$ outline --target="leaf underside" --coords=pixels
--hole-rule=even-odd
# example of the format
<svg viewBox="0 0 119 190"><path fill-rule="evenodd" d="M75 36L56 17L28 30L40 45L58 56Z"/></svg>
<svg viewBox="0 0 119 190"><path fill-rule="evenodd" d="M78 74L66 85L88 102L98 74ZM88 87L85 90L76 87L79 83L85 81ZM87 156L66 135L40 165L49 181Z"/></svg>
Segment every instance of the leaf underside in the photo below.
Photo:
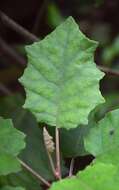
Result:
<svg viewBox="0 0 119 190"><path fill-rule="evenodd" d="M25 88L26 94L26 101L24 107L30 110L36 117L38 122L44 122L52 126L63 127L68 129L77 127L78 124L88 124L88 116L91 110L99 104L103 102L104 100L99 90L99 80L105 75L97 69L94 60L93 55L95 50L97 46L97 42L90 40L80 31L78 26L75 22L71 16L65 22L55 29L56 30L41 41L26 47L27 54L28 58L28 66L25 70L24 74L20 80Z"/></svg>

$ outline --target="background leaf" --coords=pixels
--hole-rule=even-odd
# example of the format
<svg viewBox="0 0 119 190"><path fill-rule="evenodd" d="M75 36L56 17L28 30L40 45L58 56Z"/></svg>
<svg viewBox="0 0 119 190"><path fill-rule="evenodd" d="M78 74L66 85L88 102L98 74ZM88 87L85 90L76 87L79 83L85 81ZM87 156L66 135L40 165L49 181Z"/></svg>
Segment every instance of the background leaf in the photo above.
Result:
<svg viewBox="0 0 119 190"><path fill-rule="evenodd" d="M6 119L0 118L0 175L4 175L8 174L12 172L18 172L20 169L20 165L16 158L16 157L25 146L25 142L24 141L25 135L21 132L14 128L11 120L10 119Z"/></svg>
<svg viewBox="0 0 119 190"><path fill-rule="evenodd" d="M50 189L51 190L73 190L71 189L80 190L103 190L101 189L110 190L118 190L119 184L118 174L117 172L118 170L115 165L99 163L92 166L87 167L84 171L78 173L76 177L69 178L62 180L58 182L53 183L53 184Z"/></svg>
<svg viewBox="0 0 119 190"><path fill-rule="evenodd" d="M91 110L97 105L103 102L104 100L99 90L99 80L105 75L97 69L93 59L93 54L97 46L97 43L86 38L80 31L77 25L71 16L62 24L58 28L43 40L26 47L26 52L27 50L29 64L23 76L20 80L24 86L26 91L26 101L24 107L30 109L31 111L36 117L39 122L44 122L50 125L60 127L64 127L68 129L77 127L78 124L88 124L88 116Z"/></svg>
<svg viewBox="0 0 119 190"><path fill-rule="evenodd" d="M26 190L24 188L20 187L13 187L7 186L5 187L4 187L0 190Z"/></svg>
<svg viewBox="0 0 119 190"><path fill-rule="evenodd" d="M0 154L0 175L6 175L13 172L19 172L21 169L20 164L16 158L16 157L13 156L9 154L3 153L5 154Z"/></svg>
<svg viewBox="0 0 119 190"><path fill-rule="evenodd" d="M106 114L106 115L95 127L91 129L89 134L88 135L85 139L85 146L86 150L96 157L96 161L98 160L106 163L107 162L112 163L117 165L119 162L119 154L118 156L119 148L119 109L118 109L116 110L115 110Z"/></svg>
<svg viewBox="0 0 119 190"><path fill-rule="evenodd" d="M6 181L7 179L7 184L10 184L14 186L18 186L19 185L25 187L26 190L42 190L42 188L40 182L32 175L24 169L23 170L16 174L11 174L7 176Z"/></svg>
<svg viewBox="0 0 119 190"><path fill-rule="evenodd" d="M78 127L75 129L69 129L71 130L62 129L60 133L61 135L61 149L64 157L75 157L81 155L79 156L84 155L86 155L86 153L83 142L83 139L88 130L87 126L80 126L82 127Z"/></svg>
<svg viewBox="0 0 119 190"><path fill-rule="evenodd" d="M95 114L96 110L93 110L90 115L89 117L89 121L88 125L83 125L76 127L78 128L68 130L64 129L61 129L60 131L60 135L61 141L60 139L61 145L61 150L63 154L64 157L73 157L84 156L89 154L90 153L86 151L84 144L84 140L87 135L91 129L96 123L96 121Z"/></svg>
<svg viewBox="0 0 119 190"><path fill-rule="evenodd" d="M61 25L61 23L64 19L60 12L60 11L55 3L52 2L51 4L50 1L48 5L47 16L48 22L50 25L51 26L54 28L55 27L59 25L60 23Z"/></svg>
<svg viewBox="0 0 119 190"><path fill-rule="evenodd" d="M1 109L1 114L4 116L11 117L13 120L14 126L26 134L26 148L22 152L20 155L21 159L22 159L35 170L38 172L42 173L47 179L53 179L53 177L52 173L50 169L49 162L47 156L47 155L44 144L42 132L42 128L39 128L38 124L37 124L36 120L31 113L21 108L21 106L24 100L22 96L16 95L10 97L1 99L2 102L4 102L4 108L6 105L6 110L5 108L4 112L3 114ZM9 109L9 114L8 112Z"/></svg>
<svg viewBox="0 0 119 190"><path fill-rule="evenodd" d="M0 109L0 115L4 116L5 117L11 117L13 120L14 126L25 133L26 135L26 147L22 153L20 154L20 158L22 159L35 170L47 179L49 180L53 180L54 179L49 163L46 151L44 145L42 130L42 127L39 127L33 115L29 112L21 108L22 103L23 105L24 99L22 96L18 95L14 95L4 98L0 98L0 103L4 109ZM3 184L3 185L8 183L12 185L17 186L21 185L27 189L28 190L34 190L41 189L39 183L36 178L35 178L25 170L23 170L16 174L11 174L7 176L7 182L3 180L2 180L1 184ZM62 170L64 176L68 170L62 165Z"/></svg>

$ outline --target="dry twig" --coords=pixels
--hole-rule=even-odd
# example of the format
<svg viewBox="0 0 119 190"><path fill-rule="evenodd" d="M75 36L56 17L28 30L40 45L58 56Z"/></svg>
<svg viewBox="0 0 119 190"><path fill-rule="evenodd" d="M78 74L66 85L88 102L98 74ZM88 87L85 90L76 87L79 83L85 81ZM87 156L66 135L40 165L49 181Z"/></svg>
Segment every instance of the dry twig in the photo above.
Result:
<svg viewBox="0 0 119 190"><path fill-rule="evenodd" d="M46 180L40 175L30 167L25 163L21 160L19 158L18 160L23 167L33 175L44 184L48 187L50 187L50 183Z"/></svg>
<svg viewBox="0 0 119 190"><path fill-rule="evenodd" d="M6 15L6 14L1 11L0 12L0 17L3 23L5 24L13 30L20 34L21 35L27 40L31 42L38 41L38 39L35 35L31 33L23 27L17 23L12 19Z"/></svg>

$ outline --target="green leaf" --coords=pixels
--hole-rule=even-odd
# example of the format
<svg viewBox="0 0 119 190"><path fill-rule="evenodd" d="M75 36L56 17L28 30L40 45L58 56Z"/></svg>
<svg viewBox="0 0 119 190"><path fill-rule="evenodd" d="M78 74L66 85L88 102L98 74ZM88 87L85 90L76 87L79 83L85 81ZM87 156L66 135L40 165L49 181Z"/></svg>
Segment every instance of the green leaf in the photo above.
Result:
<svg viewBox="0 0 119 190"><path fill-rule="evenodd" d="M71 157L84 156L89 154L86 150L84 144L84 140L87 135L91 129L96 123L95 112L95 110L93 110L90 114L89 118L89 122L88 125L83 125L76 127L78 128L68 130L64 129L61 129L60 132L60 140L61 138L60 143L61 141L60 145L60 148L62 152L64 157Z"/></svg>
<svg viewBox="0 0 119 190"><path fill-rule="evenodd" d="M13 121L15 127L20 130L26 134L26 148L21 152L20 157L23 160L32 168L40 174L46 178L51 181L54 180L52 172L49 163L46 151L44 144L42 132L42 128L38 126L38 124L34 116L26 110L22 109L21 107L24 101L23 97L17 94L8 97L0 98L0 106L2 103L2 105L4 109L0 109L0 115L4 116L5 117L11 117ZM19 184L24 187L28 190L40 190L41 188L39 184L39 181L30 174L25 170L23 170L16 174L11 174L4 178L6 179L8 183L5 183L3 179L1 183L3 185L10 184L14 186L19 186ZM66 175L66 169L63 165L62 169L63 175ZM55 129L51 127L53 131Z"/></svg>
<svg viewBox="0 0 119 190"><path fill-rule="evenodd" d="M77 127L78 124L88 124L88 116L91 110L96 106L104 101L99 90L99 80L105 75L96 68L93 57L94 52L98 44L94 41L90 40L81 33L78 26L75 22L71 16L62 24L58 28L43 40L26 47L29 62L23 76L20 80L24 86L26 91L26 101L24 107L29 109L36 117L38 122L44 122L50 125L59 127L63 127L68 129Z"/></svg>
<svg viewBox="0 0 119 190"><path fill-rule="evenodd" d="M119 189L119 182L117 170L116 166L109 164L108 164L99 163L92 166L87 167L84 171L79 172L76 177L69 178L62 180L58 182L53 183L53 184L50 189L51 190L73 190L71 189L80 190L117 190Z"/></svg>
<svg viewBox="0 0 119 190"><path fill-rule="evenodd" d="M112 44L103 49L102 56L102 61L106 64L112 64L113 60L119 55L119 36L117 36L112 43Z"/></svg>
<svg viewBox="0 0 119 190"><path fill-rule="evenodd" d="M83 140L85 135L87 134L88 130L87 126L79 126L81 127L76 127L78 128L68 130L64 129L61 130L60 133L61 144L60 147L64 157L73 157L86 155L88 153L85 150Z"/></svg>
<svg viewBox="0 0 119 190"><path fill-rule="evenodd" d="M1 189L2 190L26 190L24 188L20 187L14 187L6 186Z"/></svg>
<svg viewBox="0 0 119 190"><path fill-rule="evenodd" d="M5 154L0 154L0 175L6 175L12 172L17 172L21 170L20 164L17 160L16 157L13 156L9 154L7 154L3 153Z"/></svg>
<svg viewBox="0 0 119 190"><path fill-rule="evenodd" d="M21 169L20 166L19 162L17 161L16 157L25 146L25 142L24 141L25 135L21 132L14 128L11 120L10 119L6 119L6 120L1 117L0 118L0 175L6 175L12 172L17 172Z"/></svg>
<svg viewBox="0 0 119 190"><path fill-rule="evenodd" d="M96 157L96 161L98 160L104 162L112 163L117 165L118 163L119 165L119 153L118 155L119 149L119 109L113 111L108 113L95 127L91 129L89 134L88 135L85 139L85 146L86 150Z"/></svg>
<svg viewBox="0 0 119 190"><path fill-rule="evenodd" d="M16 174L9 174L11 175L7 176L8 184L13 184L11 185L16 186L20 185L24 187L25 187L26 190L42 190L42 186L41 188L39 181L35 178L37 177L35 177L27 171L23 169L23 170Z"/></svg>
<svg viewBox="0 0 119 190"><path fill-rule="evenodd" d="M59 25L59 23L60 25L63 20L64 20L61 14L59 9L56 4L52 2L52 3L49 2L48 6L47 15L48 19L47 17L48 22L50 25L51 26L54 28L55 27Z"/></svg>
<svg viewBox="0 0 119 190"><path fill-rule="evenodd" d="M0 149L0 154L4 153L8 153L12 155L17 156L20 152L25 146L24 140L25 136L23 133L14 128L12 123L11 119L3 119L1 116L0 121L0 143L1 141L0 146L1 144Z"/></svg>
<svg viewBox="0 0 119 190"><path fill-rule="evenodd" d="M27 110L21 110L21 115L22 115L24 111L24 115L21 120L22 121L18 122L18 116L17 116L15 121L14 119L15 126L20 129L27 135L26 138L26 143L27 145L20 155L21 159L25 161L28 165L44 177L49 180L53 180L54 179L53 174L51 170L47 154L44 144L43 137L43 132L41 127L40 129L35 119L31 113L25 111Z"/></svg>

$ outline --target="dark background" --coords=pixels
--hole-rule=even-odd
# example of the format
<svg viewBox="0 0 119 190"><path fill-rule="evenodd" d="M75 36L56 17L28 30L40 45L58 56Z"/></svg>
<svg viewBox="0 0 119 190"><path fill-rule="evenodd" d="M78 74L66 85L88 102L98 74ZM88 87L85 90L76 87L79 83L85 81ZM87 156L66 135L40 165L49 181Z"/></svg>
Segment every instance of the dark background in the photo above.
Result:
<svg viewBox="0 0 119 190"><path fill-rule="evenodd" d="M85 34L91 38L100 42L99 47L97 50L95 58L97 64L106 67L113 69L118 71L119 65L119 20L119 0L72 0L68 1L60 0L55 1L47 0L42 1L38 0L22 0L18 1L14 0L0 0L0 9L15 21L41 39L51 32L54 28L66 18L70 15L74 17L79 24L81 29ZM9 88L12 92L22 90L17 80L24 70L25 64L23 57L25 58L24 45L33 42L29 38L25 37L12 29L3 19L0 19L0 78L1 86L5 85L5 87ZM101 86L103 92L105 93L118 91L118 76L107 74ZM16 50L13 54L8 50L7 45L13 50ZM2 90L1 88L0 92L3 94Z"/></svg>

